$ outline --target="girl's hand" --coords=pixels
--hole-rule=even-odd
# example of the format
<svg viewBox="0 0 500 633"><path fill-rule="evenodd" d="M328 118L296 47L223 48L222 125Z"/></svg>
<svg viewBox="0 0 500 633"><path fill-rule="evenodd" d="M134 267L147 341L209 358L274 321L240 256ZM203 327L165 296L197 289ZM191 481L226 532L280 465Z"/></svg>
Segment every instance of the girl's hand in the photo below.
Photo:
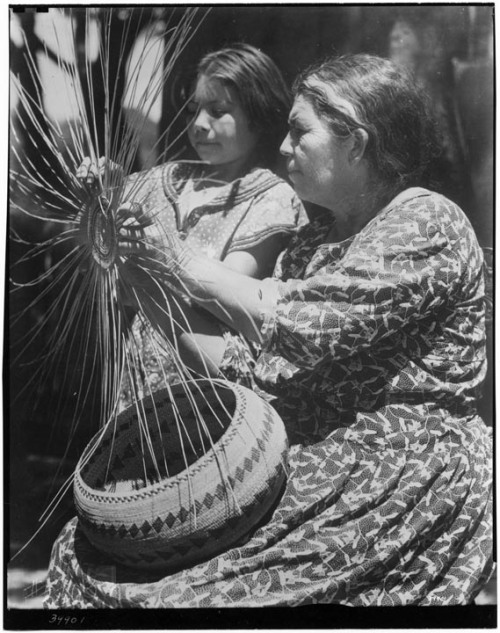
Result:
<svg viewBox="0 0 500 633"><path fill-rule="evenodd" d="M188 273L187 266L192 256L191 252L175 233L171 234L166 232L158 219L155 220L145 214L141 205L135 201L121 204L117 211L119 230L119 249L126 271L121 296L124 304L147 313L156 306L165 313L165 300L168 295L172 294L182 298L184 302L190 303L189 294L186 290L185 281Z"/></svg>
<svg viewBox="0 0 500 633"><path fill-rule="evenodd" d="M120 254L133 257L130 261L141 261L141 267L154 275L157 279L161 279L175 285L182 284L182 277L192 253L180 239L177 234L165 231L160 218L146 214L140 203L128 201L120 205L117 210L117 223L119 235Z"/></svg>
<svg viewBox="0 0 500 633"><path fill-rule="evenodd" d="M92 162L91 157L85 157L76 172L77 179L84 185L90 188L95 187L100 181L101 185L105 175L109 177L110 175L114 178L123 176L123 167L104 157L99 158L98 163Z"/></svg>
<svg viewBox="0 0 500 633"><path fill-rule="evenodd" d="M145 214L142 206L140 203L128 201L121 204L116 211L116 226L118 230L119 236L120 254L125 255L136 254L149 255L148 242L146 235L145 229L153 224L153 219Z"/></svg>

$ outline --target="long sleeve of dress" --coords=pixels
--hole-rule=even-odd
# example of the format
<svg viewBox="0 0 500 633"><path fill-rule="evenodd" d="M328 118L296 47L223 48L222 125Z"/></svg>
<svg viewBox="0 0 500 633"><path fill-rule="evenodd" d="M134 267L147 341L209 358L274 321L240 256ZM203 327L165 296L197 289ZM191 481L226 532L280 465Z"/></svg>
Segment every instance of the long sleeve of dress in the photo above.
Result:
<svg viewBox="0 0 500 633"><path fill-rule="evenodd" d="M332 255L336 247L323 246L314 256L309 266L322 266L306 278L280 283L280 294L275 313L265 326L267 340L264 346L298 367L310 368L329 354L335 361L377 346L382 340L392 336L410 325L442 310L459 310L462 304L469 309L476 309L472 286L481 285L481 253L470 238L468 221L458 208L444 198L427 196L381 213L357 236L339 259Z"/></svg>

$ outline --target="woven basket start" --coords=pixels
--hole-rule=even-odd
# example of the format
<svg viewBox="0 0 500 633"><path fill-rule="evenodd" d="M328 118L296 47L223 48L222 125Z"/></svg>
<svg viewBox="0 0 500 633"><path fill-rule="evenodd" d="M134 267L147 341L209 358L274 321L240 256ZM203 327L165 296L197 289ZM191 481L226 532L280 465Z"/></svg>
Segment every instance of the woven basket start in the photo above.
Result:
<svg viewBox="0 0 500 633"><path fill-rule="evenodd" d="M140 569L171 571L200 562L234 546L255 528L276 502L286 478L285 464L288 446L285 428L279 416L270 405L247 388L221 380L202 380L163 389L129 407L89 443L76 468L74 484L74 499L81 527L93 546L122 565Z"/></svg>

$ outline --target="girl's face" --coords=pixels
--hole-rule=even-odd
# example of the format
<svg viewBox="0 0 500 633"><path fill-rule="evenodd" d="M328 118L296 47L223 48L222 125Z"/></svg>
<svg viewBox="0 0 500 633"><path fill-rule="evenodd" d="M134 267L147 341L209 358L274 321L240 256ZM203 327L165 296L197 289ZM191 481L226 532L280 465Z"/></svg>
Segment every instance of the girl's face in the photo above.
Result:
<svg viewBox="0 0 500 633"><path fill-rule="evenodd" d="M197 81L193 98L188 105L188 110L190 117L188 132L190 142L201 160L217 167L220 174L226 174L227 178L232 179L241 173L250 161L257 144L258 138L257 134L250 129L250 122L242 108L235 90L218 79L202 76Z"/></svg>
<svg viewBox="0 0 500 633"><path fill-rule="evenodd" d="M282 144L280 150L287 160L287 167L290 179L298 196L302 199L330 209L352 191L354 175L349 163L349 143L335 136L325 120L319 117L308 100L299 95L295 100L289 118L289 132Z"/></svg>

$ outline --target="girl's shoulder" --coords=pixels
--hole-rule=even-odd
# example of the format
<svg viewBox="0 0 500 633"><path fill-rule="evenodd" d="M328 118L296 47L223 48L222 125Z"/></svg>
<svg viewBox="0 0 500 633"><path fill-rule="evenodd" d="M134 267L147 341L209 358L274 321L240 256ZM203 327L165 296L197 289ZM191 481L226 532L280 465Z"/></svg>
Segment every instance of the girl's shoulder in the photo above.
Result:
<svg viewBox="0 0 500 633"><path fill-rule="evenodd" d="M202 178L203 172L203 165L197 161L170 161L159 166L164 193L169 199L173 200L177 199L188 183Z"/></svg>
<svg viewBox="0 0 500 633"><path fill-rule="evenodd" d="M253 192L254 201L256 206L272 210L273 215L278 217L282 211L287 215L290 211L294 216L294 222L297 228L301 227L308 224L309 220L307 212L302 202L291 185L282 178L266 168L260 168L247 175L251 178L251 185L249 191Z"/></svg>
<svg viewBox="0 0 500 633"><path fill-rule="evenodd" d="M258 196L262 194L281 196L294 193L290 185L270 170L263 168L254 168L246 174L238 179L219 188L221 197L228 197L236 204L249 198ZM159 166L164 187L172 193L180 191L189 180L196 180L206 175L206 166L196 161L174 161Z"/></svg>
<svg viewBox="0 0 500 633"><path fill-rule="evenodd" d="M127 178L128 183L134 183L157 182L161 182L167 179L174 181L187 176L188 169L185 169L180 163L174 162L167 162L152 167L146 168L128 175Z"/></svg>
<svg viewBox="0 0 500 633"><path fill-rule="evenodd" d="M262 168L258 167L253 169L241 178L239 181L241 188L250 191L254 191L256 196L259 193L268 192L274 194L287 192L294 193L290 185L282 178L267 168Z"/></svg>

